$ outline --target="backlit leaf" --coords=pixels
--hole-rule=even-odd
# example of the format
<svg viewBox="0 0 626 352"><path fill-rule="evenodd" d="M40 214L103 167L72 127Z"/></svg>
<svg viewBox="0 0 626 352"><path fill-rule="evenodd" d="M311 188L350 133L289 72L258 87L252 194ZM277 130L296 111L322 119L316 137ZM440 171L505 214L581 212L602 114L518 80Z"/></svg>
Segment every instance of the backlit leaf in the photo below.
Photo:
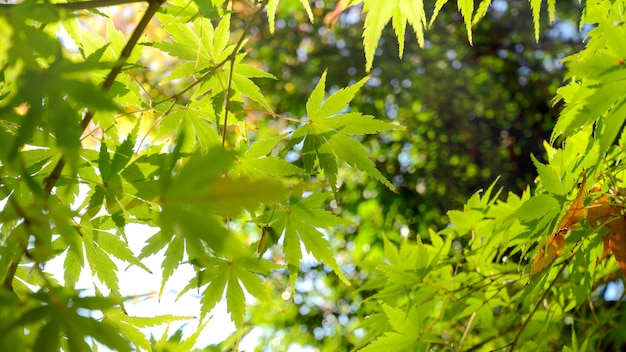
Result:
<svg viewBox="0 0 626 352"><path fill-rule="evenodd" d="M227 267L223 267L221 271L213 278L207 288L203 291L201 301L201 317L205 317L222 298L227 282L229 278L229 271Z"/></svg>
<svg viewBox="0 0 626 352"><path fill-rule="evenodd" d="M363 149L360 143L353 139L341 134L337 134L330 138L329 142L334 148L336 155L340 158L346 161L349 165L365 172L372 177L387 186L390 190L395 191L395 187L388 181L376 167L366 150Z"/></svg>
<svg viewBox="0 0 626 352"><path fill-rule="evenodd" d="M182 238L178 236L173 236L171 242L168 243L161 266L162 270L162 281L159 295L161 295L168 280L180 264L183 258L184 250L184 242Z"/></svg>
<svg viewBox="0 0 626 352"><path fill-rule="evenodd" d="M312 172L317 158L320 168L328 178L332 188L336 191L337 176L338 172L337 159L343 159L352 166L365 172L393 190L393 186L376 168L363 146L345 134L367 134L396 129L401 129L402 127L374 119L370 116L364 116L358 113L345 113L336 115L344 110L349 102L353 99L359 88L365 84L367 77L349 87L340 89L323 102L323 96L326 75L325 71L318 84L312 93L306 105L309 122L295 130L291 137L290 144L296 144L303 140L302 155L303 164L307 172Z"/></svg>
<svg viewBox="0 0 626 352"><path fill-rule="evenodd" d="M241 94L249 98L254 101L260 105L269 112L274 112L266 100L260 89L253 81L246 77L242 75L238 74L233 74L232 80L235 85L239 90Z"/></svg>
<svg viewBox="0 0 626 352"><path fill-rule="evenodd" d="M229 274L228 285L226 293L227 309L230 314L231 318L237 327L241 327L243 323L243 320L245 312L245 301L244 294L234 270L230 269Z"/></svg>
<svg viewBox="0 0 626 352"><path fill-rule="evenodd" d="M536 159L534 155L530 155L532 160L537 169L539 175L545 188L551 193L559 195L564 195L569 191L565 188L564 183L560 176L557 172L552 166L541 163Z"/></svg>
<svg viewBox="0 0 626 352"><path fill-rule="evenodd" d="M60 328L59 323L56 319L52 319L47 321L40 330L38 334L33 347L35 351L50 352L54 352L58 351Z"/></svg>
<svg viewBox="0 0 626 352"><path fill-rule="evenodd" d="M268 20L269 25L270 33L274 34L275 30L275 19L276 11L278 7L279 0L268 0L267 4L266 4Z"/></svg>
<svg viewBox="0 0 626 352"><path fill-rule="evenodd" d="M535 40L539 42L539 35L540 25L539 21L540 17L540 10L542 2L542 0L530 0L530 4L532 11L533 22L534 28Z"/></svg>
<svg viewBox="0 0 626 352"><path fill-rule="evenodd" d="M405 1L398 1L398 6L394 15L394 22L398 16L402 18L402 26L406 26L406 21L413 29L420 49L424 47L424 30L427 26L426 17L423 0L409 0ZM404 41L404 35L400 35L405 31L395 32L399 43Z"/></svg>
<svg viewBox="0 0 626 352"><path fill-rule="evenodd" d="M273 225L278 233L284 234L283 244L285 255L285 261L291 266L295 268L300 268L300 260L302 256L300 243L302 242L307 250L311 252L316 258L333 269L338 276L345 284L350 285L350 283L343 274L330 248L330 243L324 237L322 233L315 228L316 226L325 227L331 223L338 224L342 223L347 224L347 222L331 214L323 214L328 212L318 208L325 197L316 197L308 202L307 198L295 203L290 204L288 208L281 207L277 208L274 215L277 221ZM321 222L315 221L316 213L320 215Z"/></svg>
<svg viewBox="0 0 626 352"><path fill-rule="evenodd" d="M310 22L314 22L314 18L310 4L311 3L307 0L300 0L301 3L304 8L305 9L308 16Z"/></svg>
<svg viewBox="0 0 626 352"><path fill-rule="evenodd" d="M611 199L606 195L603 196L591 203L588 209L588 213L587 218L592 227L597 228L605 226L609 229L609 233L604 235L603 239L605 247L603 257L609 248L613 254L622 272L626 277L626 218L622 213L622 206L611 203Z"/></svg>
<svg viewBox="0 0 626 352"><path fill-rule="evenodd" d="M85 238L85 255L91 269L92 273L96 275L113 293L119 294L119 288L117 272L117 266L110 257L109 253L105 252L97 243L96 237L89 226L83 226L81 232Z"/></svg>
<svg viewBox="0 0 626 352"><path fill-rule="evenodd" d="M347 107L348 103L353 100L356 94L367 81L368 81L369 77L365 77L356 83L348 87L339 89L338 91L328 97L321 105L318 109L312 109L311 111L307 111L309 116L308 116L311 121L315 121L328 118L338 113ZM324 81L320 81L316 89L324 83ZM314 102L312 102L311 106L314 106Z"/></svg>
<svg viewBox="0 0 626 352"><path fill-rule="evenodd" d="M584 202L586 185L586 172L583 172L581 184L578 192L576 197L568 209L564 216L560 220L557 228L560 229L565 228L569 228L576 224L584 218L586 214L586 210L584 206Z"/></svg>
<svg viewBox="0 0 626 352"><path fill-rule="evenodd" d="M458 7L464 20L466 26L466 30L468 39L471 46L473 42L472 35L472 20L474 8L474 0L457 0Z"/></svg>
<svg viewBox="0 0 626 352"><path fill-rule="evenodd" d="M556 214L560 211L561 207L559 201L555 198L546 194L541 194L531 198L522 205L515 213L517 217L523 220L532 220L551 215Z"/></svg>
<svg viewBox="0 0 626 352"><path fill-rule="evenodd" d="M378 46L378 42L381 36L382 32L386 25L391 19L397 4L398 0L365 0L363 11L367 13L365 18L363 34L363 42L366 60L366 71L370 71L373 63L374 53Z"/></svg>

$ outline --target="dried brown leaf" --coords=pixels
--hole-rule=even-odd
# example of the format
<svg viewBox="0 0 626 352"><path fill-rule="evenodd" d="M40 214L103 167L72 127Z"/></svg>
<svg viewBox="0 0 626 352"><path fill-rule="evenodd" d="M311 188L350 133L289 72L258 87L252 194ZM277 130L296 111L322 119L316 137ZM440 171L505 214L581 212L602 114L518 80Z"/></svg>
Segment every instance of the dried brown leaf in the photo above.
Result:
<svg viewBox="0 0 626 352"><path fill-rule="evenodd" d="M612 232L604 236L609 238L609 242L611 250L614 255L617 263L625 277L626 275L626 232L623 231L626 230L626 219L622 217L619 221L619 225L622 229L622 231L618 233L616 232Z"/></svg>
<svg viewBox="0 0 626 352"><path fill-rule="evenodd" d="M550 265L561 253L564 247L565 243L565 238L563 234L568 231L562 229L551 235L548 243L546 247L546 241L543 241L541 244L538 252L534 259L533 265L531 271L531 277L542 271Z"/></svg>
<svg viewBox="0 0 626 352"><path fill-rule="evenodd" d="M591 226L596 229L602 226L606 226L610 232L603 237L604 249L600 261L608 255L609 251L613 253L618 264L624 275L626 276L626 218L622 213L623 206L612 204L608 195L604 195L591 204L588 210L587 218Z"/></svg>
<svg viewBox="0 0 626 352"><path fill-rule="evenodd" d="M576 197L561 220L559 221L557 231L551 236L547 245L545 240L541 244L539 250L533 261L533 265L531 269L531 277L542 271L552 263L561 253L565 244L565 235L571 227L582 220L586 214L586 209L584 205L586 182L586 174L583 170L581 185Z"/></svg>

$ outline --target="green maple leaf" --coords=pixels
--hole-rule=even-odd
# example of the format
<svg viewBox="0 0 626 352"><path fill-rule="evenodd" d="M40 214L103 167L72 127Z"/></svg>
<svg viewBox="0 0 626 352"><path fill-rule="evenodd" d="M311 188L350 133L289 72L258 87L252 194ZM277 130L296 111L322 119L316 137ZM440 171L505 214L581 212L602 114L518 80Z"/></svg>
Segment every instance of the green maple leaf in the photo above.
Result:
<svg viewBox="0 0 626 352"><path fill-rule="evenodd" d="M271 34L273 34L275 30L275 18L279 3L279 0L268 0L267 4L266 4L268 20ZM301 5L303 6L307 14L309 21L313 24L314 18L312 9L310 5L310 1L306 0L300 0Z"/></svg>
<svg viewBox="0 0 626 352"><path fill-rule="evenodd" d="M367 12L364 25L363 40L366 59L366 70L369 71L372 66L374 55L376 49L383 30L387 24L391 19L399 44L399 55L402 57L404 45L404 35L407 22L413 28L420 47L424 47L424 30L427 26L423 0L364 0L364 12Z"/></svg>
<svg viewBox="0 0 626 352"><path fill-rule="evenodd" d="M288 176L301 174L305 171L281 157L268 155L279 141L283 139L286 135L280 135L275 137L258 140L251 144L244 154L237 161L233 170L233 174L254 178L271 176Z"/></svg>
<svg viewBox="0 0 626 352"><path fill-rule="evenodd" d="M130 341L135 345L147 350L152 350L150 342L144 333L139 329L142 328L151 327L178 321L194 319L196 317L190 316L185 316L163 315L148 317L129 316L121 308L112 308L106 312L105 321L112 325L120 331L121 335Z"/></svg>
<svg viewBox="0 0 626 352"><path fill-rule="evenodd" d="M102 283L103 283L114 293L119 295L120 290L119 285L119 279L117 275L118 268L114 261L111 258L111 254L105 251L98 243L98 238L99 233L95 232L89 225L85 224L82 227L81 232L85 238L84 243L85 247L85 255L90 266L92 273L96 275Z"/></svg>
<svg viewBox="0 0 626 352"><path fill-rule="evenodd" d="M190 260L198 260L203 267L211 265L211 254L220 255L226 253L233 259L248 256L242 243L226 229L220 216L230 217L235 216L244 209L254 208L265 202L277 201L282 198L283 185L271 179L254 180L247 178L228 177L227 173L234 161L234 154L217 147L209 150L207 154L195 154L190 157L182 168L176 171L164 187L160 200L162 208L161 217L161 233L151 241L140 257L146 256L164 247L171 241L181 241L176 248L180 248L170 254L168 249L164 263L164 279L170 276L182 258L182 239Z"/></svg>
<svg viewBox="0 0 626 352"><path fill-rule="evenodd" d="M198 17L193 21L192 26L180 21L179 17L163 14L158 14L157 16L163 27L170 35L171 41L164 41L147 44L182 60L195 62L198 69L210 67L226 58L230 52L226 51L225 48L230 34L229 30L230 24L230 15L224 16L216 29L209 18L202 17Z"/></svg>
<svg viewBox="0 0 626 352"><path fill-rule="evenodd" d="M268 302L272 301L268 286L264 285L260 275L269 275L271 270L277 269L281 266L265 260L259 260L252 257L232 259L226 259L211 257L209 261L210 265L206 268L198 271L197 277L191 280L181 291L177 297L180 297L191 289L206 286L202 294L200 315L202 319L210 312L226 293L227 309L236 325L242 326L245 311L245 297L243 292L242 283L248 293L263 301Z"/></svg>
<svg viewBox="0 0 626 352"><path fill-rule="evenodd" d="M301 244L317 259L331 268L346 285L351 284L343 274L335 258L329 242L320 231L319 228L327 228L350 223L321 208L323 201L327 198L327 194L319 193L304 198L298 197L292 198L293 202L286 207L276 208L275 215L276 220L272 226L278 234L284 234L283 248L290 273L291 284L295 286L296 273L300 266L300 261L302 257Z"/></svg>
<svg viewBox="0 0 626 352"><path fill-rule="evenodd" d="M232 78L232 81L236 89L238 89L241 94L247 97L260 105L269 112L273 112L273 111L260 89L249 77L262 77L276 79L274 76L266 73L263 75L259 75L255 72L251 71L250 65L239 70L240 64L236 64Z"/></svg>
<svg viewBox="0 0 626 352"><path fill-rule="evenodd" d="M190 135L183 141L183 151L188 152L193 150L196 146L204 150L206 150L213 146L220 145L220 137L216 131L215 122L215 113L210 105L205 104L202 106L176 107L160 121L160 127L154 139L160 139L173 133L180 136L183 133Z"/></svg>
<svg viewBox="0 0 626 352"><path fill-rule="evenodd" d="M348 136L357 135L373 134L383 131L402 129L401 126L381 121L371 116L353 112L344 112L348 105L358 91L367 81L367 76L351 86L339 90L324 100L326 73L325 71L306 104L306 108L309 119L306 124L295 130L291 137L290 144L294 145L303 141L302 155L305 171L312 173L316 159L320 168L329 179L334 191L336 186L338 170L337 159L343 160L353 167L365 172L394 191L394 186L383 176L370 159L367 150L359 143Z"/></svg>

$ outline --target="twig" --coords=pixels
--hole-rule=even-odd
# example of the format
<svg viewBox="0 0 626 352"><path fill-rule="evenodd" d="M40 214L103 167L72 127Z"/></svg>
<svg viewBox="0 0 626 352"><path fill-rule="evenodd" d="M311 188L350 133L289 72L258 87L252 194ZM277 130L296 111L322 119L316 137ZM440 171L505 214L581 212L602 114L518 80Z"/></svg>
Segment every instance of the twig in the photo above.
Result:
<svg viewBox="0 0 626 352"><path fill-rule="evenodd" d="M251 21L247 25L239 39L235 45L231 54L213 67L199 78L181 91L175 94L170 97L154 103L153 107L161 104L167 101L174 99L178 99L184 94L191 89L202 82L211 75L215 73L219 69L227 63L240 49L245 39L252 28L252 24L256 22L265 7L265 3L263 2L255 14Z"/></svg>
<svg viewBox="0 0 626 352"><path fill-rule="evenodd" d="M537 301L535 305L524 322L521 326L516 335L514 339L510 344L510 351L513 352L524 330L531 320L533 316L546 297L558 280L560 276L572 259L575 253L574 253L565 260L561 266L555 278L551 281L549 285L542 295Z"/></svg>
<svg viewBox="0 0 626 352"><path fill-rule="evenodd" d="M174 103L180 99L185 93L204 81L218 70L224 66L227 62L231 61L231 65L229 75L228 84L225 101L225 116L224 129L222 139L222 146L224 146L226 125L228 114L228 101L230 98L230 90L232 82L232 77L237 53L241 48L252 27L252 24L256 22L265 7L265 2L262 2L260 7L257 10L252 19L248 22L246 27L234 47L230 55L218 63L189 85L179 92L165 99L155 102L151 107L155 107L170 100L174 100ZM171 106L169 110L174 106ZM164 116L165 114L160 115Z"/></svg>
<svg viewBox="0 0 626 352"><path fill-rule="evenodd" d="M85 10L90 9L113 6L135 3L139 2L150 1L148 0L95 0L91 1L87 1L67 3L62 3L50 4L57 8L73 11ZM16 6L20 4L0 4L0 9L7 9Z"/></svg>
<svg viewBox="0 0 626 352"><path fill-rule="evenodd" d="M225 145L227 126L229 111L228 103L230 99L230 93L232 85L232 80L236 57L234 52L231 56L231 62L228 79L227 86L227 90L224 99L224 123L222 133L222 149Z"/></svg>
<svg viewBox="0 0 626 352"><path fill-rule="evenodd" d="M265 110L259 109L244 109L243 111L247 113L261 112L264 113L268 114L275 118L282 119L289 121L300 123L303 123L307 120L303 120L285 115L272 112L269 112Z"/></svg>
<svg viewBox="0 0 626 352"><path fill-rule="evenodd" d="M236 56L237 51L239 50L250 31L253 23L255 23L266 6L265 2L262 2L260 7L258 9L251 21L247 23L247 25L235 46L230 56L226 59L222 65L228 60L232 61L229 73L227 91L225 95L225 101L224 106L225 110L224 119L224 127L222 133L222 147L224 147L226 134L227 120L229 111L228 106L228 102L230 98L230 91L232 83L232 78Z"/></svg>
<svg viewBox="0 0 626 352"><path fill-rule="evenodd" d="M145 140L160 120L159 118L155 119L150 127L146 132L142 138L135 151L135 154L139 152ZM175 105L178 100L179 99L174 99L171 104L161 116L165 116L171 112Z"/></svg>
<svg viewBox="0 0 626 352"><path fill-rule="evenodd" d="M483 346L487 344L489 342L497 338L500 338L510 333L514 330L518 328L519 324L512 324L507 328L503 331L500 331L494 335L491 336L481 341L464 352L484 351L482 350L484 350ZM505 346L501 348L505 348L507 346Z"/></svg>
<svg viewBox="0 0 626 352"><path fill-rule="evenodd" d="M476 311L472 313L466 325L464 332L460 341L459 342L459 350L462 350L462 347L463 343L467 336L468 332L469 332L473 321L476 316L477 312Z"/></svg>
<svg viewBox="0 0 626 352"><path fill-rule="evenodd" d="M27 242L22 239L18 239L19 247L19 257L12 259L3 282L3 286L7 289L12 291L13 287L12 283L18 268L22 256L26 253L27 249ZM12 194L9 197L9 202L18 216L19 216L24 220L23 225L27 231L27 233L29 232L31 220L26 214L25 212L17 202Z"/></svg>

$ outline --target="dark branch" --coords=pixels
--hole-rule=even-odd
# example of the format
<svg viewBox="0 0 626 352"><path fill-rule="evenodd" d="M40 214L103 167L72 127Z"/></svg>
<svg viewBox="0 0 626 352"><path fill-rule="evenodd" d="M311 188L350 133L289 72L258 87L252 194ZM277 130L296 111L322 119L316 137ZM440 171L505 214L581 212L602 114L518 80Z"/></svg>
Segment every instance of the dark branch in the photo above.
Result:
<svg viewBox="0 0 626 352"><path fill-rule="evenodd" d="M90 1L86 1L67 3L62 3L52 4L54 7L67 10L74 11L90 9L105 7L148 1L149 0L94 0ZM20 4L0 4L0 9L7 9L15 6Z"/></svg>
<svg viewBox="0 0 626 352"><path fill-rule="evenodd" d="M19 253L20 255L12 259L3 282L3 286L7 289L13 291L13 286L12 284L20 262L22 257L26 253L27 247L27 240L21 238L18 239ZM26 213L15 199L14 195L9 195L9 203L13 208L17 215L21 217L24 221L22 225L26 230L27 233L30 233L30 224L31 220Z"/></svg>

